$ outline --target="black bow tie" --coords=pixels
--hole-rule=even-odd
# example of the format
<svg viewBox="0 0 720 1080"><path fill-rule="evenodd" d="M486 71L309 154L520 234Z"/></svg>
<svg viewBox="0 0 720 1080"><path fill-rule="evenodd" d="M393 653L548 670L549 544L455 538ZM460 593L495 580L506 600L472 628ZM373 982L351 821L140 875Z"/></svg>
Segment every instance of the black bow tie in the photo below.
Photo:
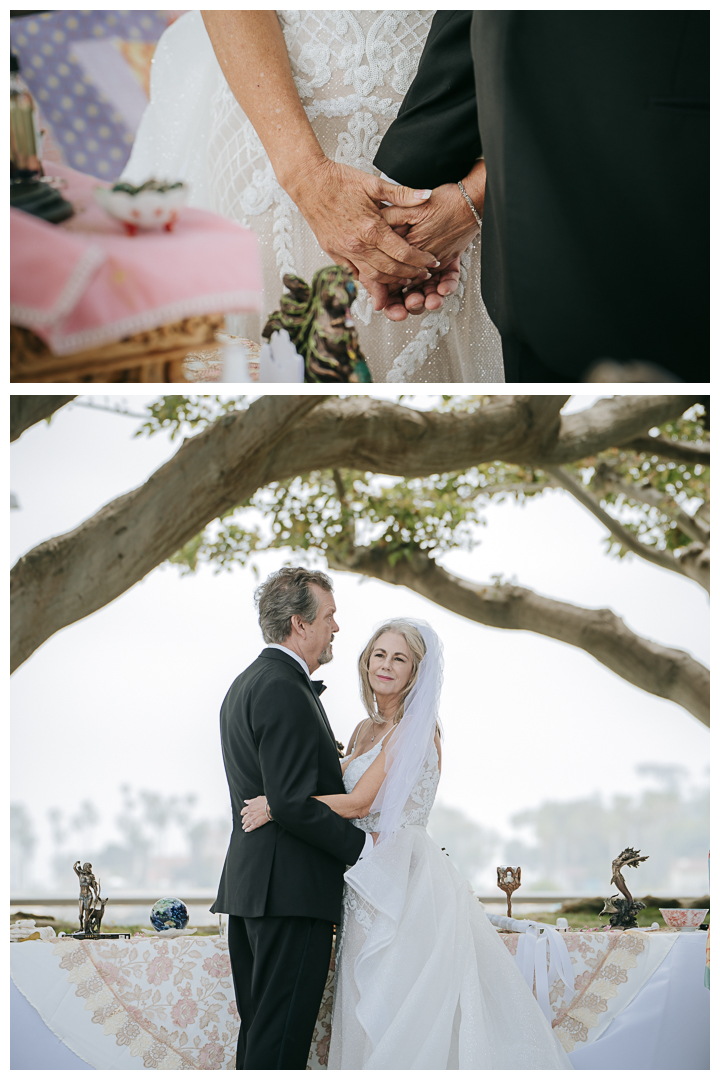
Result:
<svg viewBox="0 0 720 1080"><path fill-rule="evenodd" d="M321 681L315 681L311 680L311 684L313 687L317 695L319 696L323 693L327 686Z"/></svg>

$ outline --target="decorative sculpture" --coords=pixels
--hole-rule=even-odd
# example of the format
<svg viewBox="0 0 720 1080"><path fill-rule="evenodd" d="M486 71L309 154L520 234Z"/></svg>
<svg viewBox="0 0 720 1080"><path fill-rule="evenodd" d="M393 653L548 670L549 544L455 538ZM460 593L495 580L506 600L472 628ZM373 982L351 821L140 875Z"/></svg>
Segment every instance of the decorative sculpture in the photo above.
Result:
<svg viewBox="0 0 720 1080"><path fill-rule="evenodd" d="M100 928L108 898L100 900L100 883L92 871L92 864L87 862L82 865L76 860L73 868L79 879L80 884L79 907L79 913L80 931L73 936L93 938L110 936L116 937L119 935L100 935Z"/></svg>
<svg viewBox="0 0 720 1080"><path fill-rule="evenodd" d="M511 899L512 893L520 887L521 881L521 867L516 867L507 866L503 867L497 867L498 887L506 893L507 897L507 917L512 918L512 903Z"/></svg>
<svg viewBox="0 0 720 1080"><path fill-rule="evenodd" d="M98 899L98 903L91 912L88 918L85 933L95 937L100 936L100 930L101 924L108 898L102 900Z"/></svg>
<svg viewBox="0 0 720 1080"><path fill-rule="evenodd" d="M296 275L286 274L282 280L288 292L281 297L279 310L271 314L261 334L268 339L275 330L286 329L297 351L305 359L305 381L318 383L373 382L368 367L360 349L357 330L350 316L350 307L357 295L357 287L350 271L340 266L330 266L317 271L310 286Z"/></svg>
<svg viewBox="0 0 720 1080"><path fill-rule="evenodd" d="M639 851L632 848L626 848L621 853L612 863L612 871L611 884L615 884L620 890L622 895L616 894L606 900L600 915L609 914L609 926L616 928L625 929L638 928L636 915L647 906L643 902L634 900L626 884L621 871L624 866L637 868L641 862L646 860L650 856L640 856Z"/></svg>

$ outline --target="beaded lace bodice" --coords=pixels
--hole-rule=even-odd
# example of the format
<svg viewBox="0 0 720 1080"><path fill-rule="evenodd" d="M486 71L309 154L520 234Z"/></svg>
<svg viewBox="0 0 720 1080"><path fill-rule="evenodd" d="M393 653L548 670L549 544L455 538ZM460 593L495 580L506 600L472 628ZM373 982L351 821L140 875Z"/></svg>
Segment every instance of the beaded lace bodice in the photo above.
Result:
<svg viewBox="0 0 720 1080"><path fill-rule="evenodd" d="M423 770L409 797L400 820L400 828L412 825L426 827L435 797L440 777L438 753L434 744ZM343 779L346 792L351 792L361 777L377 757L383 743L379 743L369 751L350 762L346 767ZM365 832L378 831L379 811L352 822Z"/></svg>
<svg viewBox="0 0 720 1080"><path fill-rule="evenodd" d="M435 11L401 10L291 10L277 12L284 35L296 87L322 149L328 158L377 176L372 160L414 77ZM212 209L253 229L260 239L269 311L276 307L284 273L307 278L328 261L288 194L280 186L260 140L221 75L214 95L208 144ZM479 291L479 250L475 242L463 253L459 288L439 310L401 324L390 324L381 313L373 313L372 300L361 286L352 310L359 327L361 345L370 363L375 381L503 381L499 338L483 307ZM241 336L254 336L253 323L232 316L227 328ZM469 289L471 311L463 300Z"/></svg>

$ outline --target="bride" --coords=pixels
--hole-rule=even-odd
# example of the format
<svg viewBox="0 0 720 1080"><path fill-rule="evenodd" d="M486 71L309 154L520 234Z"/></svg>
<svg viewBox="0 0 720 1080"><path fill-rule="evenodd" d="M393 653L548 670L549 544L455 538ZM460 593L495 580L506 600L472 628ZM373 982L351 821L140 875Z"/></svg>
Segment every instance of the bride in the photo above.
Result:
<svg viewBox="0 0 720 1080"><path fill-rule="evenodd" d="M346 794L317 797L335 812L375 837L373 852L346 871L342 926L337 951L335 996L328 1069L571 1069L567 1056L516 965L471 890L425 830L440 778L441 753L438 707L442 676L442 647L433 629L423 621L399 619L387 622L374 633L359 660L361 691L368 715L351 736L349 753L342 763ZM259 828L267 821L265 796L246 801L242 825L247 832Z"/></svg>
<svg viewBox="0 0 720 1080"><path fill-rule="evenodd" d="M260 316L227 316L228 332L258 341L268 314L279 306L283 274L293 273L307 280L330 261L312 231L328 189L315 183L297 191L298 169L284 170L275 150L276 144L292 153L313 142L325 163L347 170L344 176L378 175L372 159L414 76L434 11L298 11L206 12L212 43L199 11L185 13L162 35L153 60L151 98L122 178L138 184L152 175L185 179L193 189L190 204L215 211L254 230L260 237L266 306ZM503 382L501 341L480 296L480 252L474 219L465 226L469 244L461 257L457 290L440 307L403 322L389 322L362 287L352 309L363 348L375 382ZM289 57L291 79L285 98L263 92ZM254 115L257 132L238 102L236 93ZM469 215L464 202L452 213ZM453 217L446 231L455 232L458 224Z"/></svg>

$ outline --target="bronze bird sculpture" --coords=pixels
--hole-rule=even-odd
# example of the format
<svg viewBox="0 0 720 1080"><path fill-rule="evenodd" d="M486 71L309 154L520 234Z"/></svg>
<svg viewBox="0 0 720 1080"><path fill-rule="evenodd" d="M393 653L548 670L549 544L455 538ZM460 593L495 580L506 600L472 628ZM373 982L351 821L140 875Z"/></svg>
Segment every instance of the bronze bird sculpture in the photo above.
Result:
<svg viewBox="0 0 720 1080"><path fill-rule="evenodd" d="M288 292L281 297L280 309L270 315L261 336L269 339L274 331L285 329L297 351L305 360L305 382L372 382L372 378L359 346L358 333L348 311L357 295L357 286L349 270L340 266L330 266L317 271L310 286L299 277L290 274L284 275L283 282Z"/></svg>

